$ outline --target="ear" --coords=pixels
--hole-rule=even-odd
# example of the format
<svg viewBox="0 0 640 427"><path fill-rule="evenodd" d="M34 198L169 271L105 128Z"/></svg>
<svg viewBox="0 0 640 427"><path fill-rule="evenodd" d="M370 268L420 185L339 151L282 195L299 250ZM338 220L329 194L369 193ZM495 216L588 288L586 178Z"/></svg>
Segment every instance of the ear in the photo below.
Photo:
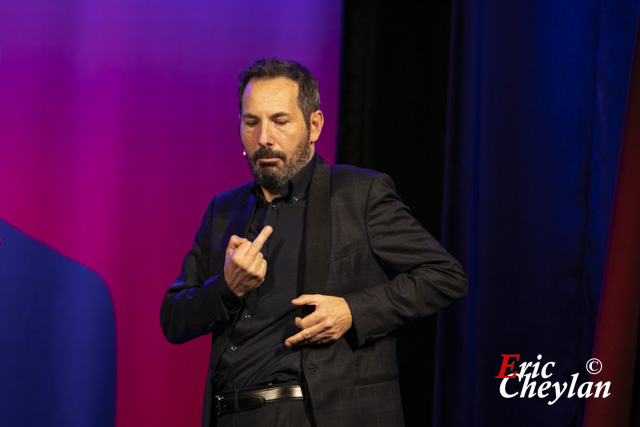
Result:
<svg viewBox="0 0 640 427"><path fill-rule="evenodd" d="M324 122L324 117L322 111L316 110L315 112L311 113L310 118L309 124L309 128L310 140L312 143L318 140L322 130Z"/></svg>

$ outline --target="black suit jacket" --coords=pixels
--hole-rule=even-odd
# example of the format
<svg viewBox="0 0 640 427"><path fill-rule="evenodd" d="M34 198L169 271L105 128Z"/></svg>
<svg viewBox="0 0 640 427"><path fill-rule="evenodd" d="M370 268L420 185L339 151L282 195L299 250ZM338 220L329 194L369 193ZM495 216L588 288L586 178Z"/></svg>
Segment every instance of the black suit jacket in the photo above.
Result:
<svg viewBox="0 0 640 427"><path fill-rule="evenodd" d="M431 314L467 293L467 279L460 265L413 217L397 195L388 175L344 165L329 166L319 157L311 181L305 221L304 252L305 271L304 292L345 297L352 314L353 326L342 338L329 344L309 346L302 349L302 367L307 383L317 426L386 426L403 424L398 379L394 330L413 319ZM161 309L161 323L169 342L178 343L212 332L212 348L204 399L203 426L215 425L215 415L211 416L211 400L215 385L212 380L218 361L228 342L236 318L224 309L219 292L220 286L227 286L222 276L226 248L231 235L244 236L255 205L250 182L214 197L206 212L192 249L185 258L181 274L166 294Z"/></svg>

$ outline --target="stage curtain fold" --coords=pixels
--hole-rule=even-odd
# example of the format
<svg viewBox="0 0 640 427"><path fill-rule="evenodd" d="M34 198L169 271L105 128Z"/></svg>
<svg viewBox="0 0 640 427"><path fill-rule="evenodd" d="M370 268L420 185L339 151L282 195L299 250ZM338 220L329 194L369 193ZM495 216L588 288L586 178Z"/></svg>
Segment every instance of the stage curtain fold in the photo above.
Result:
<svg viewBox="0 0 640 427"><path fill-rule="evenodd" d="M502 354L519 354L514 371L524 362L550 363L546 381L581 384L590 380L585 365L591 355L602 276L639 2L574 1L494 2L473 1L455 2L453 12L443 241L461 260L471 280L468 298L439 315L434 416L434 426L573 426L582 424L585 399L565 395L554 401L553 393L531 396L517 379L508 380L505 396L500 393Z"/></svg>
<svg viewBox="0 0 640 427"><path fill-rule="evenodd" d="M585 427L614 426L640 426L640 351L640 206L640 160L640 32L637 32L633 68L630 82L614 200L605 269L593 355L597 359L595 367L602 370L591 376L591 381L611 382L610 398L590 398L586 404Z"/></svg>

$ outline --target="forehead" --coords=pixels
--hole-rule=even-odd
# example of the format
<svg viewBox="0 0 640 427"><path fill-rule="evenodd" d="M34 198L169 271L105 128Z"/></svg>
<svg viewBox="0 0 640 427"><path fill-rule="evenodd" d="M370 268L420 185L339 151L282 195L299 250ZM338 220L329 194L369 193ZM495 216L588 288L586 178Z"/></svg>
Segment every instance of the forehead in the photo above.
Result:
<svg viewBox="0 0 640 427"><path fill-rule="evenodd" d="M252 79L247 85L243 94L242 102L243 112L247 112L257 109L261 110L272 109L285 111L288 110L299 110L297 104L298 90L298 86L296 82L290 79L283 77L277 77L268 79Z"/></svg>

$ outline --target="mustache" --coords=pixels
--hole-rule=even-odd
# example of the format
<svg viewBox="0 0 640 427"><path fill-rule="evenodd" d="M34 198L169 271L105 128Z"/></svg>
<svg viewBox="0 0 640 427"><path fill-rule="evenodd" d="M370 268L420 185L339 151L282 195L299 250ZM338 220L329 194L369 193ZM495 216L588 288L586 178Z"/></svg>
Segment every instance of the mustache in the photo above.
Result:
<svg viewBox="0 0 640 427"><path fill-rule="evenodd" d="M262 147L254 153L251 157L252 163L256 163L259 159L264 158L276 158L280 159L285 162L287 156L282 152L274 150L268 147Z"/></svg>

